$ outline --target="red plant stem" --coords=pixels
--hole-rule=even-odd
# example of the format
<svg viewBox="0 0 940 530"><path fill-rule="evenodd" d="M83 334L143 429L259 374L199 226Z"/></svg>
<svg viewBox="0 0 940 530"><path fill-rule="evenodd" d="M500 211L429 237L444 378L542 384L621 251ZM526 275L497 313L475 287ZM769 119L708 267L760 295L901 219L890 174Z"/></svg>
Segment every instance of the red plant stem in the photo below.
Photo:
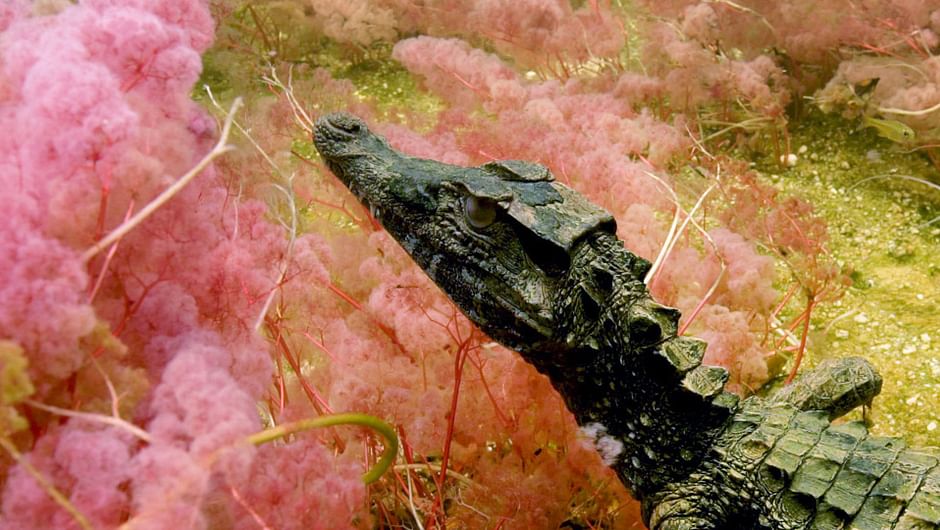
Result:
<svg viewBox="0 0 940 530"><path fill-rule="evenodd" d="M277 348L288 362L295 374L309 400L316 411L321 415L334 413L332 409L328 404L311 385L307 382L302 373L299 363L292 353L282 334L279 324L270 317L266 316L265 321L269 328L274 334L274 338ZM345 449L345 443L339 435L334 432L333 437L334 443L341 453Z"/></svg>
<svg viewBox="0 0 940 530"><path fill-rule="evenodd" d="M475 86L461 76L456 72L444 67L438 64L437 67L454 77L462 84L469 89L479 96L482 100L486 100L491 99L489 95L479 88Z"/></svg>
<svg viewBox="0 0 940 530"><path fill-rule="evenodd" d="M405 461L409 464L414 464L415 462L412 446L410 444L407 440L405 432L403 427L399 426L398 431L399 435L400 445L402 448ZM422 481L416 480L414 482L415 487L418 491L418 497L430 498L430 494ZM414 472L409 468L408 473Z"/></svg>
<svg viewBox="0 0 940 530"><path fill-rule="evenodd" d="M770 315L771 319L776 317L779 313L785 306L790 299L796 292L799 286L797 283L793 283L779 304L773 310Z"/></svg>
<svg viewBox="0 0 940 530"><path fill-rule="evenodd" d="M95 240L98 240L103 235L104 229L105 217L106 217L108 201L110 193L110 187L107 183L102 183L101 188L101 196L98 215L96 223Z"/></svg>
<svg viewBox="0 0 940 530"><path fill-rule="evenodd" d="M437 486L437 495L435 512L444 515L444 483L446 479L446 473L449 461L450 451L453 438L457 407L462 376L463 368L470 351L470 344L473 337L472 331L470 336L461 342L456 353L454 365L454 388L447 420L447 429L444 442L440 470L436 480ZM446 522L442 517L441 522L441 529L446 530Z"/></svg>
<svg viewBox="0 0 940 530"><path fill-rule="evenodd" d="M477 362L472 363L477 369L480 375L480 379L487 395L493 406L495 412L499 420L507 429L512 427L512 424L506 416L505 416L490 389L485 377L483 369L483 362L479 359L479 355L477 355Z"/></svg>
<svg viewBox="0 0 940 530"><path fill-rule="evenodd" d="M274 338L276 345L295 373L303 389L309 400L319 414L332 414L333 411L326 401L322 398L316 390L312 388L303 376L299 363L292 353L289 346L284 338L278 323L274 322L269 316L265 318L268 327L274 332Z"/></svg>
<svg viewBox="0 0 940 530"><path fill-rule="evenodd" d="M687 317L686 321L680 326L677 332L677 335L682 336L693 322L705 305L710 297L711 296L707 296L702 298L696 306Z"/></svg>
<svg viewBox="0 0 940 530"><path fill-rule="evenodd" d="M351 296L333 283L329 281L320 281L335 294L355 308L356 310L364 312L369 320L385 334L402 354L412 359L412 357L405 349L396 336L392 329L378 321L368 312L363 309L362 305Z"/></svg>
<svg viewBox="0 0 940 530"><path fill-rule="evenodd" d="M565 164L563 160L560 160L558 165L560 169L563 180L566 185L571 186L571 181L569 176L567 173Z"/></svg>
<svg viewBox="0 0 940 530"><path fill-rule="evenodd" d="M778 132L776 128L771 128L771 135L774 146L774 154L775 158L781 166L785 165L785 161L782 157L781 153L779 137Z"/></svg>
<svg viewBox="0 0 940 530"><path fill-rule="evenodd" d="M806 311L805 309L791 321L783 328L787 332L793 332L803 321L806 316ZM786 341L786 336L785 334L778 339L780 340L775 340L773 345L774 349L781 349Z"/></svg>
<svg viewBox="0 0 940 530"><path fill-rule="evenodd" d="M284 374L282 361L280 355L276 355L275 359L277 371L275 377L277 381L278 395L278 416L282 415L286 406L287 400L287 395Z"/></svg>
<svg viewBox="0 0 940 530"><path fill-rule="evenodd" d="M787 327L786 329L792 332L808 315L809 307L799 314ZM815 299L815 297L812 298Z"/></svg>
<svg viewBox="0 0 940 530"><path fill-rule="evenodd" d="M886 49L865 43L861 43L859 46L874 52L885 55L895 57L900 57L899 55Z"/></svg>
<svg viewBox="0 0 940 530"><path fill-rule="evenodd" d="M122 319L114 329L112 334L115 338L119 338L130 320L139 308L151 289L162 280L158 279L144 286L141 294L137 296L136 301L132 302L127 298L126 290L124 295L125 301L125 311ZM105 346L101 345L92 352L92 358L99 358L105 351Z"/></svg>
<svg viewBox="0 0 940 530"><path fill-rule="evenodd" d="M786 385L789 385L795 377L801 363L805 351L805 347L808 336L811 312L815 303L815 297L809 297L806 310L804 311L805 317L801 339L798 351L794 361L794 365L789 374L785 382Z"/></svg>
<svg viewBox="0 0 940 530"><path fill-rule="evenodd" d="M121 239L119 239L111 246L107 254L94 283L91 287L87 303L91 303L94 299L103 282L104 276L115 254ZM125 223L130 218L134 208L135 201L131 198L124 220ZM107 195L105 194L102 199L102 210L101 215L103 216L103 210L105 206ZM103 217L99 221L103 231Z"/></svg>
<svg viewBox="0 0 940 530"><path fill-rule="evenodd" d="M311 198L310 200L315 203L338 211L346 216L350 219L362 229L367 232L371 229L371 224L364 221L353 214L349 209L344 206L335 204L318 198Z"/></svg>
<svg viewBox="0 0 940 530"><path fill-rule="evenodd" d="M307 332L305 331L301 333L316 346L324 352L334 362L338 361L337 360L336 356L329 350L321 340L316 339Z"/></svg>
<svg viewBox="0 0 940 530"><path fill-rule="evenodd" d="M246 510L255 522L257 524L264 530L271 530L271 527L264 520L244 499L239 493L235 487L230 485L229 489L232 496L241 507Z"/></svg>

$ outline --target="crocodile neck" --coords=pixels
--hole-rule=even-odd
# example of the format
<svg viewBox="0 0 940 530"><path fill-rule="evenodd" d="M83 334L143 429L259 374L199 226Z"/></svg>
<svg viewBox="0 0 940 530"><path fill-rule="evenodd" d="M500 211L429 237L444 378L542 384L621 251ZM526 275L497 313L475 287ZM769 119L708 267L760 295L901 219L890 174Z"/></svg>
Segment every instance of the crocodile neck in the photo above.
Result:
<svg viewBox="0 0 940 530"><path fill-rule="evenodd" d="M724 391L720 368L699 366L705 345L701 341L675 337L678 311L653 302L641 280L650 264L624 249L622 242L610 233L595 233L578 244L571 252L571 267L558 286L553 304L556 324L552 340L535 345L514 345L527 361L549 377L588 436L592 437L605 462L616 470L624 483L637 498L644 498L668 484L686 477L702 461L733 413L738 399ZM703 372L720 376L703 383Z"/></svg>

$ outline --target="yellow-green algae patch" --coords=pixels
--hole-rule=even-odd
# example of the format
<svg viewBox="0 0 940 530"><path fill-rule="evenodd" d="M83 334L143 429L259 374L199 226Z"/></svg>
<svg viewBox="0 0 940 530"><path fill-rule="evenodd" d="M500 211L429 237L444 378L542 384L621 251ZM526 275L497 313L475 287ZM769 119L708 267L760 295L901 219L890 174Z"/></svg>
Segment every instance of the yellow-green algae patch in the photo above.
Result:
<svg viewBox="0 0 940 530"><path fill-rule="evenodd" d="M812 115L791 126L791 145L796 157L793 167L784 167L767 157L756 164L762 175L787 192L806 197L829 225L831 252L836 259L852 267L854 284L840 301L819 307L812 320L812 342L805 369L828 357L864 356L875 365L885 379L882 394L877 398L869 416L875 433L900 436L917 445L940 445L940 243L940 191L902 176L913 177L940 184L940 171L924 156L884 139L869 130L857 130L856 124L833 117Z"/></svg>

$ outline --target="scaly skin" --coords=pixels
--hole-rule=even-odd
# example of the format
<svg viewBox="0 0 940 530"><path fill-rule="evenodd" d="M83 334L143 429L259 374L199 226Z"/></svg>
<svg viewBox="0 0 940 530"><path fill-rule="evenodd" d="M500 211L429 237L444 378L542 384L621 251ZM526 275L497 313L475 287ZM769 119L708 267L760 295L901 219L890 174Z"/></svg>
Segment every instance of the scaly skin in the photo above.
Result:
<svg viewBox="0 0 940 530"><path fill-rule="evenodd" d="M504 161L468 168L408 157L395 151L354 115L334 114L318 119L314 141L325 162L448 296L490 337L515 350L551 380L586 433L593 437L602 456L642 505L647 523L653 530L852 528L862 530L936 529L940 524L940 469L937 449L908 450L900 439L870 437L860 422L832 425L830 421L869 401L880 391L881 379L864 359L847 359L826 363L770 398L750 398L741 403L723 388L729 374L722 368L701 365L705 344L696 339L676 336L679 312L652 301L642 281L650 263L627 251L616 236L613 216L555 180L544 166L520 161Z"/></svg>

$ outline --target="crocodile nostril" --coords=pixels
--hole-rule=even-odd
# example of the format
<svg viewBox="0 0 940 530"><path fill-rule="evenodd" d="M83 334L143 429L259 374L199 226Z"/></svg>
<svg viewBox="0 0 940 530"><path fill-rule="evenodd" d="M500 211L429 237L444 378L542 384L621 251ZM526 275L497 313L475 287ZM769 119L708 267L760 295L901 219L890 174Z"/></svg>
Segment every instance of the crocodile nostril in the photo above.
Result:
<svg viewBox="0 0 940 530"><path fill-rule="evenodd" d="M357 134L363 130L363 123L357 118L347 114L334 114L326 117L327 123L334 128L346 133Z"/></svg>

